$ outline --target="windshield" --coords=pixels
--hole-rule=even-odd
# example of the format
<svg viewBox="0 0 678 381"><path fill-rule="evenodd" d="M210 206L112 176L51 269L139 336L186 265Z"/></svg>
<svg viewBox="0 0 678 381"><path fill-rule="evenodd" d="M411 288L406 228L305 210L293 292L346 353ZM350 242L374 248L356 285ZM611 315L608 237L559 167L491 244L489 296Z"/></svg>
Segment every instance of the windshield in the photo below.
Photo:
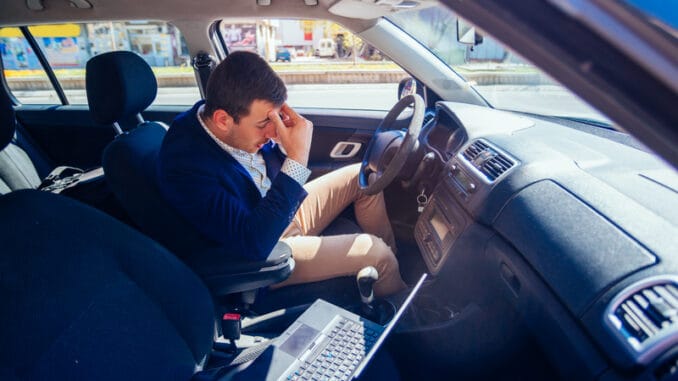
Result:
<svg viewBox="0 0 678 381"><path fill-rule="evenodd" d="M457 41L457 15L440 4L429 8L393 14L388 19L416 39L473 86L476 90L493 108L584 120L606 125L612 124L608 119L541 71L488 36L482 36L482 42L474 46L463 44ZM480 39L476 30L476 43Z"/></svg>

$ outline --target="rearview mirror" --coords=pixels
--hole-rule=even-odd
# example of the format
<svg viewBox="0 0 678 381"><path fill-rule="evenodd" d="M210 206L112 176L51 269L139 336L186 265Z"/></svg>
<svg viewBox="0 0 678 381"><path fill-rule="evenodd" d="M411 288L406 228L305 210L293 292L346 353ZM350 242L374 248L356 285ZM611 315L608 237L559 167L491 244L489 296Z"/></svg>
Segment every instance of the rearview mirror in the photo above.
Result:
<svg viewBox="0 0 678 381"><path fill-rule="evenodd" d="M462 44L469 45L473 47L483 42L483 36L476 32L475 26L469 23L462 19L458 18L456 23L457 29L457 41Z"/></svg>

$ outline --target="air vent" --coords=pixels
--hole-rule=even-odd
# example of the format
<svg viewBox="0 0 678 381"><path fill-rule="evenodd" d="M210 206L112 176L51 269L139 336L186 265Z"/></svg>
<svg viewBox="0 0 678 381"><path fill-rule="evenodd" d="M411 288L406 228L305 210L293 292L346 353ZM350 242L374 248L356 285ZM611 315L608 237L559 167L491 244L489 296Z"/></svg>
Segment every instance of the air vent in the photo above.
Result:
<svg viewBox="0 0 678 381"><path fill-rule="evenodd" d="M620 335L634 350L637 355L647 352L654 346L666 341L678 341L678 288L675 280L663 280L647 282L632 286L619 296L608 311L608 318Z"/></svg>
<svg viewBox="0 0 678 381"><path fill-rule="evenodd" d="M488 180L492 182L508 170L514 165L514 162L506 156L502 154L485 142L480 140L476 140L464 150L463 154L464 158L476 168L480 172L485 175Z"/></svg>
<svg viewBox="0 0 678 381"><path fill-rule="evenodd" d="M465 150L463 154L466 159L470 162L471 162L481 154L485 149L489 148L489 146L485 143L481 141L477 140L478 141L475 141Z"/></svg>
<svg viewBox="0 0 678 381"><path fill-rule="evenodd" d="M423 121L422 126L425 126L429 124L429 122L435 118L435 114L433 113L425 113Z"/></svg>

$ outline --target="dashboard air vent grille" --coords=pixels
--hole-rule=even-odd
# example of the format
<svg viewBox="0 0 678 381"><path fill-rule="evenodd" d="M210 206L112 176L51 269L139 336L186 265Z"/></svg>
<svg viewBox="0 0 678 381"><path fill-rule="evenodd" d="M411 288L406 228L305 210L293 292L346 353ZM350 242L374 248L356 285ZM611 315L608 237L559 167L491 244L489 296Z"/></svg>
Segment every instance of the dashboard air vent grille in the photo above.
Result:
<svg viewBox="0 0 678 381"><path fill-rule="evenodd" d="M472 161L476 158L487 148L489 148L487 144L481 141L475 141L465 150L463 154L466 159L470 161Z"/></svg>
<svg viewBox="0 0 678 381"><path fill-rule="evenodd" d="M435 118L435 114L433 113L426 113L424 117L424 119L422 125L425 126L429 124L429 122Z"/></svg>
<svg viewBox="0 0 678 381"><path fill-rule="evenodd" d="M488 144L480 140L476 140L464 150L463 154L464 158L483 174L485 175L488 180L493 181L511 168L515 164L512 160L499 152Z"/></svg>
<svg viewBox="0 0 678 381"><path fill-rule="evenodd" d="M678 289L673 283L662 283L641 289L625 298L614 311L614 315L621 325L620 329L629 342L636 348L649 339L665 331L678 326Z"/></svg>

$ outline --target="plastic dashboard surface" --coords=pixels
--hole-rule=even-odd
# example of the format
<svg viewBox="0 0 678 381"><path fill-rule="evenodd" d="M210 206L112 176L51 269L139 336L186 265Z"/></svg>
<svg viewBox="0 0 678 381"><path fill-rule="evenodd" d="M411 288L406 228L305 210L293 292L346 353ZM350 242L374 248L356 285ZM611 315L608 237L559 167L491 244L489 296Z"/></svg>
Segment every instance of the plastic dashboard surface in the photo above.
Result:
<svg viewBox="0 0 678 381"><path fill-rule="evenodd" d="M514 248L551 290L562 305L575 317L584 321L587 328L609 353L618 351L620 345L610 338L602 311L622 288L645 277L664 274L678 274L678 261L675 257L675 239L678 235L678 213L667 205L678 205L678 178L675 171L649 153L627 143L629 138L613 131L601 133L583 128L572 128L560 123L464 104L444 102L438 104L436 122L425 131L426 146L436 153L445 166L433 199L449 199L448 212L454 210L495 231ZM493 182L483 177L463 152L478 139L487 143L498 152L504 152L517 163ZM445 210L422 213L417 228L429 224L424 232L441 237L446 236L430 220ZM450 181L458 171L470 176L459 181ZM424 253L428 250L423 235L417 239ZM444 249L454 252L454 242L446 242ZM473 191L469 191L468 181L474 184ZM443 259L448 253L437 254Z"/></svg>

